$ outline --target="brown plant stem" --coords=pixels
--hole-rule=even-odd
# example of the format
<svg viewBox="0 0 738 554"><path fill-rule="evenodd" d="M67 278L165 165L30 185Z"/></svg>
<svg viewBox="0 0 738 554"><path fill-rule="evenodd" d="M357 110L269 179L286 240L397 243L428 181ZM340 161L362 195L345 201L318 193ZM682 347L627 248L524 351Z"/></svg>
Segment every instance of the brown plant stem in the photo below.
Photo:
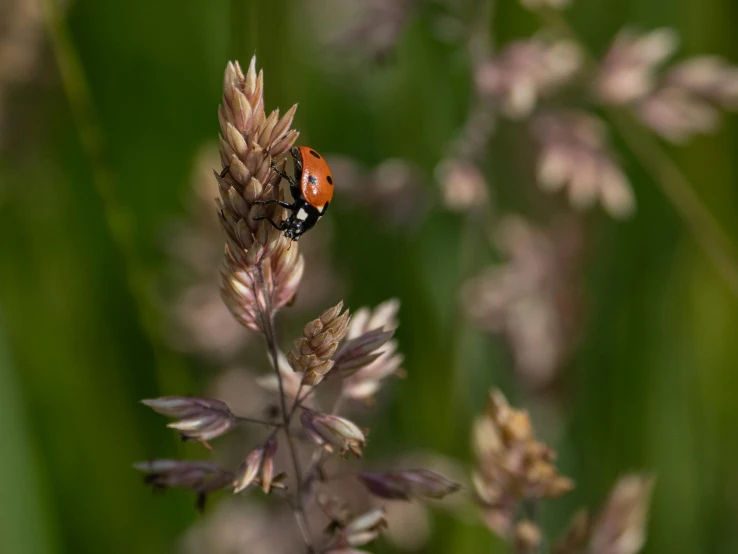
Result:
<svg viewBox="0 0 738 554"><path fill-rule="evenodd" d="M536 526L540 528L540 507L538 501L533 500L525 503L528 513L529 518ZM541 542L534 547L528 550L529 554L542 554L547 551L544 543L545 537L545 533L541 533Z"/></svg>
<svg viewBox="0 0 738 554"><path fill-rule="evenodd" d="M282 378L279 368L278 349L273 316L274 312L271 305L270 296L267 291L261 266L257 266L255 271L257 290L264 291L267 300L266 313L259 311L266 343L277 377L283 423L282 427L284 431L295 473L296 482L295 501L293 508L293 513L308 552L313 552L312 543L306 518L302 492L302 470L290 427L291 418L294 412L294 407L291 411L287 411L287 405Z"/></svg>
<svg viewBox="0 0 738 554"><path fill-rule="evenodd" d="M259 424L272 427L281 427L281 424L278 424L264 420L256 418L240 416L235 416L237 420L246 423L252 423Z"/></svg>
<svg viewBox="0 0 738 554"><path fill-rule="evenodd" d="M677 212L697 242L723 278L733 294L738 298L738 258L732 243L718 221L694 190L693 186L659 141L629 112L623 109L605 107L605 113L628 145L632 152L643 166L651 175L655 183ZM565 18L557 10L543 9L538 12L542 21L553 29L577 43L585 55L589 68L597 68L597 60Z"/></svg>
<svg viewBox="0 0 738 554"><path fill-rule="evenodd" d="M305 474L305 483L311 479L312 475L323 463L326 457L330 453L321 447L317 447L316 451L314 452L309 465ZM331 409L330 413L334 415L338 413L345 399L342 391L337 396ZM301 404L303 400L307 398L315 389L314 388L309 391L297 402L297 399L293 410Z"/></svg>
<svg viewBox="0 0 738 554"><path fill-rule="evenodd" d="M309 395L313 389L307 392L301 398L301 394L304 387L304 380L302 380L299 386L292 406L290 410L290 418L294 414L297 409L302 403Z"/></svg>

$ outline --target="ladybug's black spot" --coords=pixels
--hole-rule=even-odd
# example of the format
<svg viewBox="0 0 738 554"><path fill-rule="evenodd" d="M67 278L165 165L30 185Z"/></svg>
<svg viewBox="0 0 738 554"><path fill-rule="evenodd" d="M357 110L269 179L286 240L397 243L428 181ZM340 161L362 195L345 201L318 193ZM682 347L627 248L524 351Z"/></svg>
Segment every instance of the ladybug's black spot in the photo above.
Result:
<svg viewBox="0 0 738 554"><path fill-rule="evenodd" d="M331 175L327 176L327 178L326 178L328 183L332 185L333 184L333 180L331 176L329 176Z"/></svg>
<svg viewBox="0 0 738 554"><path fill-rule="evenodd" d="M308 179L309 183L315 185L317 182L317 180L315 176L312 175L308 177Z"/></svg>
<svg viewBox="0 0 738 554"><path fill-rule="evenodd" d="M309 150L309 153L313 156L318 159L320 159L320 155L316 152L313 150Z"/></svg>

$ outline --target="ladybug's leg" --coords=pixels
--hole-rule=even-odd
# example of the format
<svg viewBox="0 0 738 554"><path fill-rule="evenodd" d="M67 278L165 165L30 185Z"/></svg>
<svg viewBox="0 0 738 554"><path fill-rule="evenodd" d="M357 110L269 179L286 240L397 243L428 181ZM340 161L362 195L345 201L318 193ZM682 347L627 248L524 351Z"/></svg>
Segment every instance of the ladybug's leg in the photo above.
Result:
<svg viewBox="0 0 738 554"><path fill-rule="evenodd" d="M272 200L260 201L255 201L254 204L257 205L267 205L276 203L283 207L292 211L294 211L298 208L292 204L287 203L286 201L278 200L270 199Z"/></svg>
<svg viewBox="0 0 738 554"><path fill-rule="evenodd" d="M273 163L272 163L271 167L273 171L274 171L284 179L287 180L291 187L293 187L297 186L293 178L280 169Z"/></svg>
<svg viewBox="0 0 738 554"><path fill-rule="evenodd" d="M266 220L276 229L280 231L283 231L286 227L286 220L281 223L280 225L276 224L273 220L266 216L259 216L261 217L256 217L255 216L254 221Z"/></svg>
<svg viewBox="0 0 738 554"><path fill-rule="evenodd" d="M300 155L297 147L290 148L290 153L294 160L295 170L296 174L301 176L303 170L302 159Z"/></svg>
<svg viewBox="0 0 738 554"><path fill-rule="evenodd" d="M223 178L228 174L230 169L230 165L228 165L224 167L219 176L222 178Z"/></svg>

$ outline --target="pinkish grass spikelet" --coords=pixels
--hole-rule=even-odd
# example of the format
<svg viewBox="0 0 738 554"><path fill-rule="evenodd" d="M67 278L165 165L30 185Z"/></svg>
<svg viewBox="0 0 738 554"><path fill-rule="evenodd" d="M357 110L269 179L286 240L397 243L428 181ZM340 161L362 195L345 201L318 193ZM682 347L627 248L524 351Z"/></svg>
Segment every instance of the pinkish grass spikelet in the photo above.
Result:
<svg viewBox="0 0 738 554"><path fill-rule="evenodd" d="M457 491L461 486L434 472L426 469L416 469L382 473L361 473L358 477L371 493L381 498L392 500L409 500L416 497L420 498L441 499L447 495Z"/></svg>
<svg viewBox="0 0 738 554"><path fill-rule="evenodd" d="M318 318L305 325L302 337L294 341L294 347L288 352L287 357L288 362L295 371L304 373L304 383L314 386L321 382L326 374L330 371L334 364L332 357L336 351L341 340L346 336L350 319L348 310L343 311L343 301L327 310Z"/></svg>
<svg viewBox="0 0 738 554"><path fill-rule="evenodd" d="M362 449L366 443L365 432L348 419L331 414L321 413L303 407L301 418L303 428L316 443L330 451L337 446L341 455L345 456L350 452L357 457L362 457Z"/></svg>
<svg viewBox="0 0 738 554"><path fill-rule="evenodd" d="M651 476L643 474L630 474L620 477L613 488L605 505L592 527L589 549L593 552L604 554L635 554L640 551L645 542L646 535L645 530L654 480Z"/></svg>
<svg viewBox="0 0 738 554"><path fill-rule="evenodd" d="M256 217L265 215L277 220L283 216L282 209L264 206L256 203L280 198L279 188L280 178L273 165L284 168L285 161L280 159L294 143L299 133L290 129L296 109L295 105L280 118L278 109L266 116L263 95L263 72L256 73L256 61L253 57L245 76L237 63L229 63L225 71L223 100L218 112L220 124L220 156L224 171L214 174L219 183L220 199L220 219L226 240L226 254L222 272L222 296L227 306L241 324L256 331L265 332L265 321L294 296L302 276L304 262L297 245L293 244L265 220L255 221Z"/></svg>
<svg viewBox="0 0 738 554"><path fill-rule="evenodd" d="M235 480L233 484L234 488L234 494L241 492L254 483L261 468L264 457L265 447L261 446L253 450L245 459L236 472Z"/></svg>
<svg viewBox="0 0 738 554"><path fill-rule="evenodd" d="M574 485L572 480L559 474L554 464L555 452L536 439L528 413L511 407L500 391L496 390L490 392L486 413L476 420L473 431L473 444L477 459L477 468L472 480L481 506L484 520L492 530L504 537L514 538L514 524L520 503L560 497L573 489Z"/></svg>
<svg viewBox="0 0 738 554"><path fill-rule="evenodd" d="M168 424L168 427L175 429L184 437L201 441L203 443L226 433L236 425L236 418L225 403L216 399L192 397L171 396L154 399L141 400L141 402L160 414L179 419L178 421Z"/></svg>
<svg viewBox="0 0 738 554"><path fill-rule="evenodd" d="M343 393L346 397L356 400L371 401L380 388L383 380L392 375L402 375L401 365L404 357L397 352L397 344L396 340L384 340L386 335L378 332L387 333L396 329L398 325L397 316L400 305L398 299L391 299L379 305L373 310L365 307L356 312L349 328L347 337L350 339L334 358L340 369L352 366L350 350L363 342L369 343L385 341L364 358L367 363L358 369L345 379L343 385ZM354 362L358 363L362 358L354 358Z"/></svg>

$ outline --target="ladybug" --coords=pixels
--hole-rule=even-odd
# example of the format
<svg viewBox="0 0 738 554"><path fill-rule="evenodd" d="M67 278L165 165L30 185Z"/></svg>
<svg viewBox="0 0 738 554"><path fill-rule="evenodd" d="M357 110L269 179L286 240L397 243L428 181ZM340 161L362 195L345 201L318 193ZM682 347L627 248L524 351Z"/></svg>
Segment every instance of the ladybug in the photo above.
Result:
<svg viewBox="0 0 738 554"><path fill-rule="evenodd" d="M278 225L267 216L258 217L254 220L267 220L277 229L284 232L285 236L294 241L299 240L300 236L312 228L325 213L333 197L334 187L333 177L330 169L324 158L314 150L306 146L292 147L290 153L294 160L294 178L288 175L272 164L272 169L288 182L293 200L292 204L279 200L272 200L256 202L258 204L278 204L292 213Z"/></svg>

